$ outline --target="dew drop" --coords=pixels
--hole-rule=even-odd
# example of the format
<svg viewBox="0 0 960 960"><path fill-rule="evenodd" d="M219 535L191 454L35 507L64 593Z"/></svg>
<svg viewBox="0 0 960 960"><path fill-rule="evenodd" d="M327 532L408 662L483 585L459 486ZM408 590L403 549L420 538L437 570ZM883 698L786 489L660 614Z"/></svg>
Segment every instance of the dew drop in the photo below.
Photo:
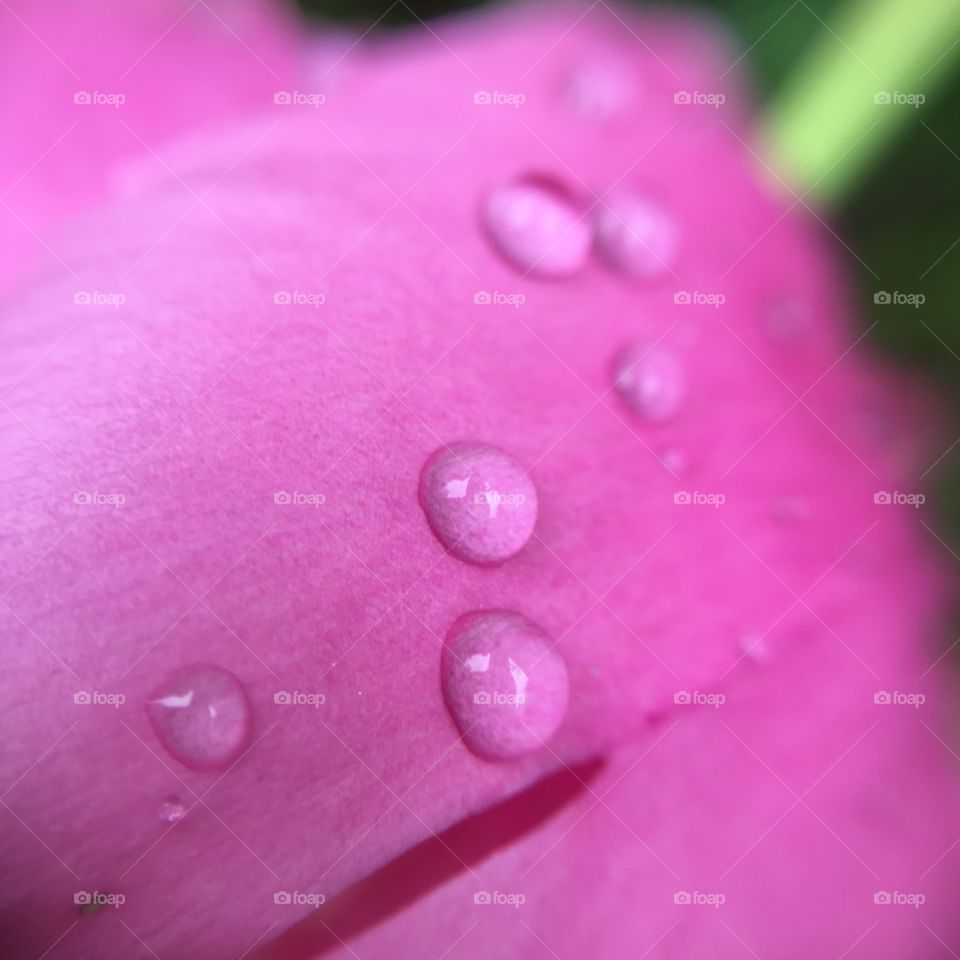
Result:
<svg viewBox="0 0 960 960"><path fill-rule="evenodd" d="M458 443L437 450L427 460L421 472L419 484L419 501L432 530L443 545L460 559L479 564L495 564L510 558L522 549L530 537L536 523L538 503L536 489L527 471L511 456L498 448L483 444Z"/></svg>
<svg viewBox="0 0 960 960"><path fill-rule="evenodd" d="M252 732L251 707L245 691L239 680L229 671L210 665L191 665L175 673L154 691L146 706L156 732L166 750L185 766L197 770L223 770L235 761L248 745Z"/></svg>
<svg viewBox="0 0 960 960"><path fill-rule="evenodd" d="M804 304L792 297L782 297L771 304L766 311L765 320L766 328L771 338L776 341L785 343L794 341L804 334L810 324L810 319L808 311Z"/></svg>
<svg viewBox="0 0 960 960"><path fill-rule="evenodd" d="M763 663L768 661L771 655L769 646L764 637L754 634L746 634L741 636L738 642L738 647L740 652L743 657L758 663Z"/></svg>
<svg viewBox="0 0 960 960"><path fill-rule="evenodd" d="M611 266L632 277L643 279L652 279L672 271L679 242L679 233L675 219L655 201L640 193L630 190L615 190L598 205L596 217L596 244L601 257Z"/></svg>
<svg viewBox="0 0 960 960"><path fill-rule="evenodd" d="M568 700L568 677L565 663L544 631L520 614L501 610L471 612L459 619L449 631L442 657L442 685L445 702L467 746L476 754L488 759L507 759L533 752L550 740L563 720Z"/></svg>
<svg viewBox="0 0 960 960"><path fill-rule="evenodd" d="M803 500L792 496L783 496L774 500L771 506L771 512L774 519L782 523L791 523L805 519L808 514L807 507Z"/></svg>
<svg viewBox="0 0 960 960"><path fill-rule="evenodd" d="M167 823L175 823L183 819L187 812L187 806L179 797L167 797L161 804L159 814L160 819Z"/></svg>
<svg viewBox="0 0 960 960"><path fill-rule="evenodd" d="M663 466L677 476L682 476L687 474L690 468L690 463L689 458L684 451L674 447L664 449L660 455L660 461Z"/></svg>
<svg viewBox="0 0 960 960"><path fill-rule="evenodd" d="M663 422L676 416L682 407L686 393L686 379L682 365L676 356L668 349L660 346L637 342L626 347L617 358L614 374L615 387L624 401L634 413L651 422Z"/></svg>
<svg viewBox="0 0 960 960"><path fill-rule="evenodd" d="M635 98L636 92L634 77L623 63L617 62L595 61L579 65L569 76L565 90L567 101L578 115L595 122L606 122L623 113Z"/></svg>
<svg viewBox="0 0 960 960"><path fill-rule="evenodd" d="M546 177L528 176L503 185L491 192L484 204L482 213L484 224L495 246L506 258L523 271L542 276L557 278L572 275L587 261L592 241L591 224L571 194L560 184Z"/></svg>

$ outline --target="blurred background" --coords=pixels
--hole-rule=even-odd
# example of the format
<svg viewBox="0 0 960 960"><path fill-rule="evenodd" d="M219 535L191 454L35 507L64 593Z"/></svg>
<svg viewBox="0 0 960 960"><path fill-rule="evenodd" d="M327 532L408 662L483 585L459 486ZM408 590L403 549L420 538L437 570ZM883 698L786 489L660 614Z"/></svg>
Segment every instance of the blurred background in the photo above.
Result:
<svg viewBox="0 0 960 960"><path fill-rule="evenodd" d="M859 292L862 320L875 344L904 364L936 382L949 408L957 443L927 476L945 532L954 550L960 553L960 213L960 31L956 16L945 30L944 10L960 6L960 0L879 0L696 0L662 0L656 6L703 10L722 22L743 59L739 66L750 74L766 125L774 124L789 86L818 53L848 65L852 77L862 80L871 69L845 41L844 22L852 11L867 23L885 7L898 6L918 21L929 20L928 32L944 31L912 70L912 83L896 88L924 93L922 105L894 104L896 130L859 165L858 171L826 207L834 228L852 252L845 260ZM366 0L297 0L307 16L338 21L355 28L392 29L484 4L467 0ZM880 291L923 296L922 304L876 302ZM891 30L884 40L891 61L901 55L902 36Z"/></svg>

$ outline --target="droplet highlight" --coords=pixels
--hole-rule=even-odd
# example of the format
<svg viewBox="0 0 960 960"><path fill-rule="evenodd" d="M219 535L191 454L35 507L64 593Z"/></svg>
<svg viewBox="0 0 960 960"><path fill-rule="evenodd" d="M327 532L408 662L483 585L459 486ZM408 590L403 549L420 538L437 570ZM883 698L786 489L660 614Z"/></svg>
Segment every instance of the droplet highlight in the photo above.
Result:
<svg viewBox="0 0 960 960"><path fill-rule="evenodd" d="M565 662L543 630L523 616L512 611L490 610L467 613L454 624L447 637L441 665L443 695L448 709L467 746L476 754L487 759L507 759L521 756L540 749L554 736L564 717L569 697L569 682Z"/></svg>
<svg viewBox="0 0 960 960"><path fill-rule="evenodd" d="M486 199L482 211L484 225L494 245L507 260L526 273L551 278L570 276L581 268L588 259L592 242L592 229L589 219L571 194L561 184L546 177L528 176L498 187Z"/></svg>
<svg viewBox="0 0 960 960"><path fill-rule="evenodd" d="M240 681L229 671L213 665L193 665L176 672L154 691L147 704L148 713L154 728L165 749L182 764L194 770L213 771L226 769L240 756L249 744L252 733L252 712L246 692Z"/></svg>
<svg viewBox="0 0 960 960"><path fill-rule="evenodd" d="M160 820L166 823L172 824L178 822L183 819L187 812L187 806L179 797L168 797L160 804L159 816Z"/></svg>
<svg viewBox="0 0 960 960"><path fill-rule="evenodd" d="M494 564L502 562L518 553L528 541L536 523L538 504L536 488L528 473L516 459L498 448L483 444L458 443L440 449L428 458L421 472L418 493L420 503L432 531L448 550L460 559L477 564Z"/></svg>
<svg viewBox="0 0 960 960"><path fill-rule="evenodd" d="M636 279L654 279L673 270L679 243L679 230L675 220L661 205L645 195L633 190L617 190L608 195L598 206L596 215L595 236L598 253L610 266Z"/></svg>
<svg viewBox="0 0 960 960"><path fill-rule="evenodd" d="M620 353L615 362L614 379L615 388L622 399L633 412L647 421L658 423L672 419L680 412L686 397L686 378L683 365L674 353L661 345L637 342L628 346Z"/></svg>

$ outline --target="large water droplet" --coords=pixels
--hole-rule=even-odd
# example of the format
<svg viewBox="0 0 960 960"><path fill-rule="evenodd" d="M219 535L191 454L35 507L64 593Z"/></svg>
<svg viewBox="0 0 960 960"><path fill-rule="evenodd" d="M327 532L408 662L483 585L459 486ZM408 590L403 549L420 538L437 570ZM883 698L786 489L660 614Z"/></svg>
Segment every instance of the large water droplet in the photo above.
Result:
<svg viewBox="0 0 960 960"><path fill-rule="evenodd" d="M442 683L445 702L466 744L474 753L489 759L512 758L537 750L550 740L564 717L568 699L568 677L565 663L542 629L515 612L492 610L472 612L460 618L449 631L442 657Z"/></svg>
<svg viewBox="0 0 960 960"><path fill-rule="evenodd" d="M564 187L545 177L528 176L499 187L488 196L483 207L483 222L493 242L504 256L523 271L547 277L561 277L571 275L587 261L592 241L592 232L589 219Z"/></svg>
<svg viewBox="0 0 960 960"><path fill-rule="evenodd" d="M598 205L596 217L596 242L599 253L612 266L633 277L650 280L672 270L679 242L679 232L674 218L656 202L644 195L632 190L615 190Z"/></svg>
<svg viewBox="0 0 960 960"><path fill-rule="evenodd" d="M511 456L498 448L483 444L458 443L440 449L429 457L421 473L419 485L419 500L433 532L448 550L463 560L480 564L491 564L501 562L516 554L527 543L536 523L538 503L536 489L526 470Z"/></svg>
<svg viewBox="0 0 960 960"><path fill-rule="evenodd" d="M252 732L252 712L245 690L238 679L228 671L212 665L192 665L175 673L156 689L147 704L148 712L157 734L166 750L185 766L197 770L224 770L240 756L249 743Z"/></svg>
<svg viewBox="0 0 960 960"><path fill-rule="evenodd" d="M617 359L614 374L616 389L627 405L638 415L651 422L662 422L675 416L681 408L686 394L686 378L682 364L670 350L661 346L638 342L624 349Z"/></svg>

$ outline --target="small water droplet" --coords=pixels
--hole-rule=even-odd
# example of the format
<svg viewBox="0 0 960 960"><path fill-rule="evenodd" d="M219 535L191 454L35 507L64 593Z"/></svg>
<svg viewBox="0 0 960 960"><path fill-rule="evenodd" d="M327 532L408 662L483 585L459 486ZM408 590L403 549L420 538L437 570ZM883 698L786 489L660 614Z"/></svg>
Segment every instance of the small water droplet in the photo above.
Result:
<svg viewBox="0 0 960 960"><path fill-rule="evenodd" d="M511 456L498 448L483 444L458 443L436 450L424 464L419 483L419 501L432 530L443 545L460 559L479 564L499 563L515 555L527 543L536 523L538 503L536 489L527 471Z"/></svg>
<svg viewBox="0 0 960 960"><path fill-rule="evenodd" d="M809 325L810 319L808 311L804 304L795 298L791 297L782 297L769 306L765 316L766 327L769 334L774 340L782 342L789 342L796 339L805 332Z"/></svg>
<svg viewBox="0 0 960 960"><path fill-rule="evenodd" d="M775 520L782 522L795 522L804 519L807 515L807 507L803 500L792 496L784 496L776 499L771 506L771 512Z"/></svg>
<svg viewBox="0 0 960 960"><path fill-rule="evenodd" d="M564 277L575 273L587 261L592 241L592 232L589 220L570 193L560 184L546 177L528 176L498 187L488 196L483 208L484 224L494 244L507 259L525 272L547 277Z"/></svg>
<svg viewBox="0 0 960 960"><path fill-rule="evenodd" d="M690 465L688 455L683 451L676 448L666 448L660 455L660 459L662 464L675 475L680 476L684 475L688 472Z"/></svg>
<svg viewBox="0 0 960 960"><path fill-rule="evenodd" d="M568 700L568 677L565 663L545 632L521 615L509 610L474 611L460 618L449 631L442 657L442 683L445 702L468 747L477 755L490 759L507 759L533 752L549 741L563 720ZM487 670L475 669L485 659Z"/></svg>
<svg viewBox="0 0 960 960"><path fill-rule="evenodd" d="M767 662L770 658L770 648L765 638L759 635L750 633L743 635L738 642L738 647L743 657L758 663Z"/></svg>
<svg viewBox="0 0 960 960"><path fill-rule="evenodd" d="M613 267L635 278L652 279L672 270L679 243L679 232L675 219L662 207L649 197L632 190L615 190L598 205L596 219L596 244L601 256Z"/></svg>
<svg viewBox="0 0 960 960"><path fill-rule="evenodd" d="M161 804L159 814L161 820L167 823L175 823L183 819L187 812L187 806L179 797L167 797Z"/></svg>
<svg viewBox="0 0 960 960"><path fill-rule="evenodd" d="M625 64L617 61L597 61L580 64L570 75L565 88L566 98L575 112L586 119L598 122L608 121L624 111L637 95L635 79Z"/></svg>
<svg viewBox="0 0 960 960"><path fill-rule="evenodd" d="M663 346L637 342L624 349L617 359L614 373L615 387L626 404L638 415L651 422L663 422L676 416L682 407L686 393L686 379L681 361L668 349Z"/></svg>
<svg viewBox="0 0 960 960"><path fill-rule="evenodd" d="M244 687L233 674L219 667L210 665L191 665L173 674L154 692L147 704L148 712L156 732L166 750L185 766L197 770L223 770L240 756L250 741L252 730L251 708Z"/></svg>

